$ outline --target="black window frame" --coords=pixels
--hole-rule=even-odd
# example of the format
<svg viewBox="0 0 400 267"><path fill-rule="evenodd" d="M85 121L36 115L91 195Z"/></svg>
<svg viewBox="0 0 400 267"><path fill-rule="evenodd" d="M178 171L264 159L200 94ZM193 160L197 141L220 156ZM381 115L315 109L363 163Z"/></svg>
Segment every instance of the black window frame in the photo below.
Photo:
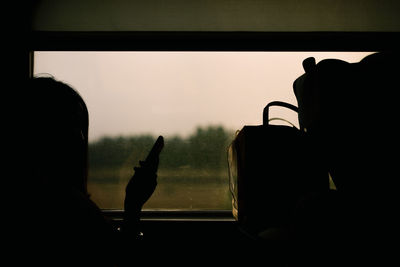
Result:
<svg viewBox="0 0 400 267"><path fill-rule="evenodd" d="M400 45L400 32L394 32L98 32L62 32L34 31L29 33L28 43L29 59L29 75L33 77L34 51L213 51L242 52L246 51L261 52L273 52L296 51L313 52L330 51L335 52L396 51ZM229 210L181 211L166 210L162 211L151 211L143 211L142 220L155 221L210 221L233 222L234 218ZM118 222L122 220L123 210L103 210L104 214Z"/></svg>
<svg viewBox="0 0 400 267"><path fill-rule="evenodd" d="M397 50L400 43L400 32L160 32L104 32L100 31L82 32L63 31L59 32L49 31L34 31L29 34L29 51L333 51L378 51Z"/></svg>

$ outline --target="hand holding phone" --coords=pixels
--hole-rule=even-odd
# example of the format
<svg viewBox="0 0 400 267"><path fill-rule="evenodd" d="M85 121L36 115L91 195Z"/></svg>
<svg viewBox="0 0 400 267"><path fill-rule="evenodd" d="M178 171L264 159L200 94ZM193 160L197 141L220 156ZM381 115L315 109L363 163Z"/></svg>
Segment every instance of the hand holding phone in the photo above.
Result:
<svg viewBox="0 0 400 267"><path fill-rule="evenodd" d="M164 140L163 136L159 136L154 144L145 160L146 163L152 165L156 160L158 164L158 161L159 155L164 146Z"/></svg>
<svg viewBox="0 0 400 267"><path fill-rule="evenodd" d="M150 151L145 160L146 161L139 161L140 167L134 167L135 172L133 176L130 180L126 188L125 207L125 212L135 211L139 211L147 200L151 197L157 185L157 172L159 160L159 155L164 146L164 140L163 136L159 136Z"/></svg>
<svg viewBox="0 0 400 267"><path fill-rule="evenodd" d="M164 146L164 140L163 136L159 136L144 161L139 161L139 163L140 167L134 167L135 171L136 171L141 168L150 169L156 172L158 167L159 159L159 155L162 150Z"/></svg>

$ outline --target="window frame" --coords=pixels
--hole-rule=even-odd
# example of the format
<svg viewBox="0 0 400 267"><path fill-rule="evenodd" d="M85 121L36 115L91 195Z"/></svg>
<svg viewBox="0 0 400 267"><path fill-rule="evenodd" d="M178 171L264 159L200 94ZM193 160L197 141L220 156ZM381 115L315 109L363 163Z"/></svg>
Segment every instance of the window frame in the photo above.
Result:
<svg viewBox="0 0 400 267"><path fill-rule="evenodd" d="M30 33L29 51L36 51L333 51L378 51L395 50L400 44L400 32L144 32L73 32L35 31Z"/></svg>
<svg viewBox="0 0 400 267"><path fill-rule="evenodd" d="M330 51L334 52L345 51L392 51L400 47L400 33L396 32L46 32L34 31L29 34L28 50L29 54L29 76L33 77L34 51L172 51L220 51L249 52L274 51L278 52L291 51ZM201 211L179 210L144 210L142 214L142 221L217 221L230 223L235 221L231 210L205 210ZM123 210L102 210L106 216L117 222L121 221L123 216Z"/></svg>

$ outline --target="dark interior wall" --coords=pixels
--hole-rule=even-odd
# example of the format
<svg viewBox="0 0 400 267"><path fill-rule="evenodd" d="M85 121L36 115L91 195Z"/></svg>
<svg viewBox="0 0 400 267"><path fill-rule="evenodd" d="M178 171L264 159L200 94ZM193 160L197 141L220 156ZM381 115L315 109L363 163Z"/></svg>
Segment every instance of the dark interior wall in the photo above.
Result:
<svg viewBox="0 0 400 267"><path fill-rule="evenodd" d="M250 31L273 32L310 32L314 31L355 32L400 32L400 21L397 16L400 12L400 1L392 0L280 0L201 0L197 1L177 0L148 0L144 1L136 0L129 1L123 0L57 0L42 0L37 2L34 11L32 25L34 31Z"/></svg>

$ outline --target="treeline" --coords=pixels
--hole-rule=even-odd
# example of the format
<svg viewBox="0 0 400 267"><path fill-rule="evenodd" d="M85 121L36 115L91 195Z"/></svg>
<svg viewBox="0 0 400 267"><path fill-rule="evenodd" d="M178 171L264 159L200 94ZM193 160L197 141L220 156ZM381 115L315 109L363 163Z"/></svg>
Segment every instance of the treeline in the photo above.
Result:
<svg viewBox="0 0 400 267"><path fill-rule="evenodd" d="M160 157L160 169L175 169L180 168L220 170L226 167L226 149L233 137L233 132L225 129L221 126L209 126L207 127L198 127L193 134L186 138L178 136L168 137L165 138L165 145ZM140 136L118 137L105 137L89 144L89 165L91 169L112 169L131 166L137 166L139 160L143 160L154 143L157 136L145 135Z"/></svg>

